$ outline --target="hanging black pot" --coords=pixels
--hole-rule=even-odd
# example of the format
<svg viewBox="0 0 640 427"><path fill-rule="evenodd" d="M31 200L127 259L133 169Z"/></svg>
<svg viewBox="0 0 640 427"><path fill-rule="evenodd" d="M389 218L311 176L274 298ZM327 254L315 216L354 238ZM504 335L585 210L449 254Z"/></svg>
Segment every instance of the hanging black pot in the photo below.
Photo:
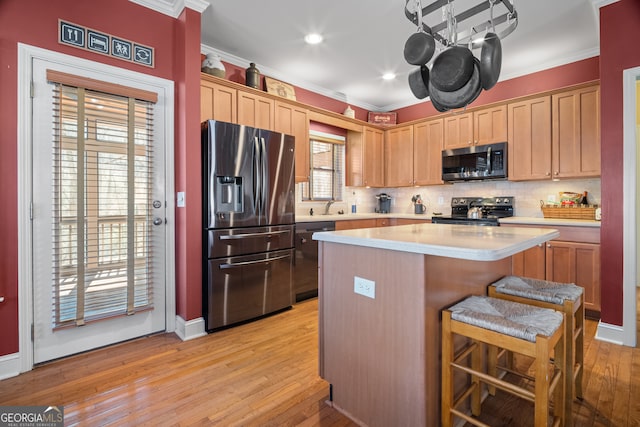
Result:
<svg viewBox="0 0 640 427"><path fill-rule="evenodd" d="M441 52L435 59L431 71L430 80L436 89L449 92L458 90L468 82L474 71L474 57L471 51L467 47L459 46L453 46Z"/></svg>
<svg viewBox="0 0 640 427"><path fill-rule="evenodd" d="M408 76L409 86L412 92L416 98L421 99L426 98L429 94L428 88L429 78L429 69L424 65L411 71Z"/></svg>
<svg viewBox="0 0 640 427"><path fill-rule="evenodd" d="M435 50L435 42L434 37L430 34L420 30L409 37L405 44L404 53L405 60L410 64L415 65L425 65L432 57Z"/></svg>
<svg viewBox="0 0 640 427"><path fill-rule="evenodd" d="M460 89L453 91L445 91L437 89L433 83L433 79L430 80L428 90L433 103L435 100L434 107L437 105L447 109L453 109L462 108L466 106L477 98L482 90L482 86L480 80L480 76L479 63L477 59L473 58L473 72L469 80Z"/></svg>
<svg viewBox="0 0 640 427"><path fill-rule="evenodd" d="M491 89L498 81L501 69L502 55L501 42L498 36L492 32L488 32L485 36L482 46L480 58L480 72L482 87L486 90Z"/></svg>

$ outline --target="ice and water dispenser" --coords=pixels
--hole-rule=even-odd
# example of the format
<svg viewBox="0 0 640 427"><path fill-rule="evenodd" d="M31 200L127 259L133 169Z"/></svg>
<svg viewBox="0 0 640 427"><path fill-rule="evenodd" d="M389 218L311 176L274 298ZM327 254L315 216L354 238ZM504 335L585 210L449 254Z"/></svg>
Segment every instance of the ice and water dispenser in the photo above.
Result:
<svg viewBox="0 0 640 427"><path fill-rule="evenodd" d="M216 176L216 212L219 213L223 212L228 213L239 212L243 212L243 196L244 192L242 180L242 177L226 176Z"/></svg>

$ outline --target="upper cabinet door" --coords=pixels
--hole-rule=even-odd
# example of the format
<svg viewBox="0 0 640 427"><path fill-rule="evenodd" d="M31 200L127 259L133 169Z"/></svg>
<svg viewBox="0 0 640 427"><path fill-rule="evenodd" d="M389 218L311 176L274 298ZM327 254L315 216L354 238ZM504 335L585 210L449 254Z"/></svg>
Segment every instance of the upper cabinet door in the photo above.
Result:
<svg viewBox="0 0 640 427"><path fill-rule="evenodd" d="M235 89L213 83L205 80L201 80L201 122L210 119L232 123L236 123L237 99L237 90Z"/></svg>
<svg viewBox="0 0 640 427"><path fill-rule="evenodd" d="M274 102L272 99L248 92L238 92L238 104L237 123L239 124L267 130L274 130L275 119L274 118Z"/></svg>
<svg viewBox="0 0 640 427"><path fill-rule="evenodd" d="M469 112L470 113L458 114L454 114L444 118L444 149L448 149L464 147L473 145L473 113Z"/></svg>
<svg viewBox="0 0 640 427"><path fill-rule="evenodd" d="M507 141L507 105L500 105L494 107L478 110L473 112L474 124L474 144L479 145Z"/></svg>
<svg viewBox="0 0 640 427"><path fill-rule="evenodd" d="M551 96L537 98L508 104L508 175L510 181L551 179Z"/></svg>
<svg viewBox="0 0 640 427"><path fill-rule="evenodd" d="M414 125L413 134L414 134L413 145L414 149L413 153L414 165L413 169L415 185L427 185L442 184L442 153L444 141L444 119L436 119L420 123Z"/></svg>
<svg viewBox="0 0 640 427"><path fill-rule="evenodd" d="M367 187L382 187L385 185L384 178L384 133L381 129L370 128L365 126L363 130L364 137L363 146L363 184Z"/></svg>
<svg viewBox="0 0 640 427"><path fill-rule="evenodd" d="M275 101L275 131L295 136L295 182L308 182L309 176L309 163L310 159L309 148L309 128L308 111L304 108L300 107L296 105L280 101Z"/></svg>
<svg viewBox="0 0 640 427"><path fill-rule="evenodd" d="M553 178L588 177L600 176L600 87L597 85L552 95L552 144Z"/></svg>
<svg viewBox="0 0 640 427"><path fill-rule="evenodd" d="M413 125L390 129L386 134L385 149L385 186L392 187L397 187L410 186L414 185L413 172Z"/></svg>

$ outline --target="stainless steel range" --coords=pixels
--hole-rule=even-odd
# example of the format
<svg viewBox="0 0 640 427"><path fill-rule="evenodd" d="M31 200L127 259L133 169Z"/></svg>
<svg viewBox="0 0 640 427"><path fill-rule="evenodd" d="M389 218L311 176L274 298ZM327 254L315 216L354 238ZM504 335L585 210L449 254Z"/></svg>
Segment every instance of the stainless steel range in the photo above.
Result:
<svg viewBox="0 0 640 427"><path fill-rule="evenodd" d="M451 216L432 216L432 223L453 224L482 225L491 226L499 226L499 219L513 216L515 200L514 196L501 196L497 197L453 197L451 203Z"/></svg>

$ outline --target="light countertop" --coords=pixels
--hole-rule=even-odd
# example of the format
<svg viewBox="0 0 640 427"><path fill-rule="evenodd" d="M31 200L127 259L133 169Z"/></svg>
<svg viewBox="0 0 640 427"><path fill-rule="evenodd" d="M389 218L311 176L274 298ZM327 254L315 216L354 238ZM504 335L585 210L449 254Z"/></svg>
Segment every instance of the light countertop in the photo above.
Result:
<svg viewBox="0 0 640 427"><path fill-rule="evenodd" d="M340 221L345 220L379 219L390 218L415 219L427 221L431 220L432 214L394 213L383 214L377 213L358 213L356 214L332 214L328 215L316 214L312 216L308 215L296 215L296 222ZM593 220L567 219L528 217L514 216L516 217L503 218L498 221L502 224L514 224L552 226L600 227L602 222Z"/></svg>
<svg viewBox="0 0 640 427"><path fill-rule="evenodd" d="M526 217L522 217L514 216L516 217L503 218L498 221L502 224L521 224L532 225L555 226L566 226L589 227L595 227L600 228L602 222L593 220L570 219L548 218Z"/></svg>
<svg viewBox="0 0 640 427"><path fill-rule="evenodd" d="M317 213L313 215L295 215L296 222L307 222L352 220L375 219L395 218L412 219L421 219L427 221L431 219L431 215L424 214L420 214L386 213L388 214L374 213L338 214L333 214L325 215Z"/></svg>
<svg viewBox="0 0 640 427"><path fill-rule="evenodd" d="M440 224L425 223L408 225L313 233L313 240L358 246L470 260L481 261L494 261L510 256L544 242L559 237L559 232L552 228L499 227Z"/></svg>

